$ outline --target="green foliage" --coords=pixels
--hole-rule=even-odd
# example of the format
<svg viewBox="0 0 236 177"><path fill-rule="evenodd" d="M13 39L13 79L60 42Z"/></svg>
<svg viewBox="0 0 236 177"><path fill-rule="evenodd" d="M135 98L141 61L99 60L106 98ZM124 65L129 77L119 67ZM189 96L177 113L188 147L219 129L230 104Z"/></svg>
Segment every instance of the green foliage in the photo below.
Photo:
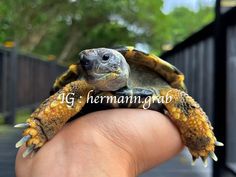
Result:
<svg viewBox="0 0 236 177"><path fill-rule="evenodd" d="M162 1L152 0L147 1L139 0L122 0L118 1L112 0L93 0L89 1L83 0L35 0L31 1L21 0L0 0L0 44L7 40L14 40L18 42L20 49L26 52L44 56L55 55L59 62L72 62L79 51L86 48L105 46L109 47L123 45L134 45L138 43L148 44L151 50L157 53L162 52L162 44L175 44L181 41L189 35L208 23L213 20L213 9L209 7L201 7L198 12L193 12L186 8L177 8L166 16L161 10L163 3Z"/></svg>
<svg viewBox="0 0 236 177"><path fill-rule="evenodd" d="M192 33L198 30L203 26L207 24L211 21L213 20L214 16L213 9L209 7L202 8L200 11L196 12L191 11L184 7L180 7L182 8L177 8L167 16L169 16L168 32L168 38L171 42L175 44L175 43L180 42L187 37Z"/></svg>

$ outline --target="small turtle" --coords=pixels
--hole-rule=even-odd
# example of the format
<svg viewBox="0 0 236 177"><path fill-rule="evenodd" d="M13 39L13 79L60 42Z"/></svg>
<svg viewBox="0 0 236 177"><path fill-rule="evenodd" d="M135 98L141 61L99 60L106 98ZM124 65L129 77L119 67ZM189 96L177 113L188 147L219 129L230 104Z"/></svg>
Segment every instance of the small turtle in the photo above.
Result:
<svg viewBox="0 0 236 177"><path fill-rule="evenodd" d="M80 52L78 63L71 65L68 70L56 79L53 88L52 95L47 99L36 109L25 123L16 125L15 127L24 127L23 137L20 141L16 143L16 147L19 147L26 143L27 148L23 155L25 157L31 153L38 150L60 130L68 120L74 117L78 117L78 113L83 114L97 110L123 107L128 108L142 108L155 110L163 113L169 116L178 128L184 143L188 148L192 156L193 162L200 156L206 166L208 155L217 162L217 158L214 152L216 146L223 146L223 143L217 141L214 135L212 126L208 120L207 116L199 105L193 98L186 93L186 88L184 82L184 76L177 68L165 61L152 54L147 54L137 50L132 47L124 47L116 49L101 48L90 49ZM99 103L94 104L91 96L102 97ZM111 101L110 97L116 100ZM71 101L74 100L73 105Z"/></svg>

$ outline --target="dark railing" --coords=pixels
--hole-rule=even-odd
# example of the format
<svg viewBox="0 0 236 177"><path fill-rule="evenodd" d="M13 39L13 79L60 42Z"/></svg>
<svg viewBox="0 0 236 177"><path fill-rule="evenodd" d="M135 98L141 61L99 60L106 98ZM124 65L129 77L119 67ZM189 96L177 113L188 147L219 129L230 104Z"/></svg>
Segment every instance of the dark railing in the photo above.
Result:
<svg viewBox="0 0 236 177"><path fill-rule="evenodd" d="M225 143L225 147L221 148L217 148L217 153L219 157L219 162L214 163L213 177L236 176L236 131L235 127L236 123L236 46L236 8L234 8L224 14L217 17L215 21L191 36L181 43L175 46L173 50L164 53L161 57L171 63L177 66L186 76L186 84L188 88L189 94L193 96L202 106L210 118L214 125L217 138Z"/></svg>
<svg viewBox="0 0 236 177"><path fill-rule="evenodd" d="M31 56L25 55L18 53L16 48L10 49L0 48L0 112L3 116L6 124L13 124L15 116L16 109L26 107L30 108L37 104L47 97L49 96L49 91L52 86L53 82L57 76L65 70L65 68L54 63L50 62L43 61L35 57Z"/></svg>

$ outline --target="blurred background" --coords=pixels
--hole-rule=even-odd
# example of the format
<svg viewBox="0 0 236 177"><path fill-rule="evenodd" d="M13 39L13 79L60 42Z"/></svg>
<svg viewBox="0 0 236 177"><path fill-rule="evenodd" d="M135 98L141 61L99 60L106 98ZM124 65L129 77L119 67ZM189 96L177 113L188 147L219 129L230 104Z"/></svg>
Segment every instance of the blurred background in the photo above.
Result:
<svg viewBox="0 0 236 177"><path fill-rule="evenodd" d="M77 60L78 52L86 48L103 47L113 47L125 45L131 45L142 51L151 52L177 66L186 76L186 82L189 92L203 107L215 127L215 133L218 140L224 142L225 147L217 149L216 153L220 162L214 163L209 160L209 166L205 169L199 159L195 167L191 166L191 158L186 150L172 160L142 175L142 177L167 177L171 176L182 177L190 176L195 177L236 177L236 131L234 127L236 123L235 117L236 113L236 77L236 0L151 0L147 1L139 0L93 0L89 1L81 0L34 0L30 1L20 0L0 0L0 6L0 177L14 177L14 161L16 153L15 143L20 137L21 131L11 128L16 123L23 122L37 105L49 96L49 91L56 77L65 70L67 66Z"/></svg>

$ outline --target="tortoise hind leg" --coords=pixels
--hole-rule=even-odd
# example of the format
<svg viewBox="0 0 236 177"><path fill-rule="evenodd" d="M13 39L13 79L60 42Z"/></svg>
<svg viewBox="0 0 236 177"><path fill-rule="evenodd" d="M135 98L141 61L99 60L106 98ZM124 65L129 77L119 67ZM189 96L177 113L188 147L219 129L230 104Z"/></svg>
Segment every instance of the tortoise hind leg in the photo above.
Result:
<svg viewBox="0 0 236 177"><path fill-rule="evenodd" d="M214 135L212 126L211 125L206 114L199 105L194 99L184 92L177 89L169 88L165 88L160 90L160 96L171 96L172 100L167 103L163 103L168 111L169 116L173 121L179 129L184 143L188 148L193 158L193 161L200 157L203 161L205 166L207 165L207 157L210 156L213 160L217 161L216 155L214 154L215 146L222 146L223 144L217 141Z"/></svg>

